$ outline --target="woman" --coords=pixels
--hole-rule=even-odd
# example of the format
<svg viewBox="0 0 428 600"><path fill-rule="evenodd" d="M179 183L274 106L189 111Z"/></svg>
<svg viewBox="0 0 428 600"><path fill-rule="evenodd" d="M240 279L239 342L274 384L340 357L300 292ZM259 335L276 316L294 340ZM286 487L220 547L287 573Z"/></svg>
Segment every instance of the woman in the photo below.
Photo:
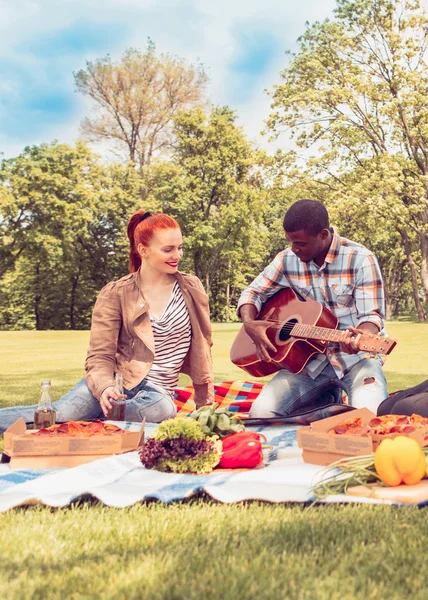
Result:
<svg viewBox="0 0 428 600"><path fill-rule="evenodd" d="M114 379L116 371L122 373L126 398L126 420L140 421L145 417L148 422L158 422L176 415L176 409L173 399L173 390L177 384L180 371L191 376L195 392L194 401L198 407L213 401L213 372L210 348L212 344L208 299L198 278L178 271L178 266L183 254L181 230L177 222L167 214L152 214L140 210L129 219L127 232L130 243L129 266L130 274L117 281L110 282L101 290L93 310L89 350L86 361L86 376L69 392L54 404L59 422L74 420L91 420L106 417L111 407L111 400L118 398L114 390ZM20 417L32 423L36 405L0 409L0 431L4 431Z"/></svg>

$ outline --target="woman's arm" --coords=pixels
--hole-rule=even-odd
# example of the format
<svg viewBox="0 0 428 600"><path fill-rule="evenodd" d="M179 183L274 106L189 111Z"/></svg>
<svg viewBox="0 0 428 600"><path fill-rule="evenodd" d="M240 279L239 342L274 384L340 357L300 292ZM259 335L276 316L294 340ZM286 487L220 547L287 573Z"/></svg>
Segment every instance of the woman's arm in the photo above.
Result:
<svg viewBox="0 0 428 600"><path fill-rule="evenodd" d="M205 405L212 404L214 400L214 386L213 382L208 382L210 383L198 384L193 383L194 391L194 401L197 409L198 408Z"/></svg>
<svg viewBox="0 0 428 600"><path fill-rule="evenodd" d="M114 282L110 282L101 290L94 307L92 317L90 341L85 367L86 371L86 379L89 389L98 400L107 388L114 387L114 379L116 364L116 355L118 338L122 320L120 301Z"/></svg>

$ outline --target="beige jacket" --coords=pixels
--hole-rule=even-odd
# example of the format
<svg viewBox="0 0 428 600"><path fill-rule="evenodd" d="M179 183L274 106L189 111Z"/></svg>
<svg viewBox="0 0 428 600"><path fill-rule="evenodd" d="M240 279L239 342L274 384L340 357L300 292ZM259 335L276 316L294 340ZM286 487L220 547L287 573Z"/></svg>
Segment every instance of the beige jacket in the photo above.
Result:
<svg viewBox="0 0 428 600"><path fill-rule="evenodd" d="M149 307L140 290L139 282L140 272L139 271L107 284L101 291L95 304L92 316L90 343L85 366L87 384L94 396L99 399L103 391L114 384L114 372L122 372L124 379L124 387L129 390L139 384L147 375L153 363L154 357L154 341L149 314ZM213 400L213 368L210 348L212 344L208 299L198 278L178 271L175 276L179 284L189 312L192 331L191 345L182 367L181 371L189 375L196 386L195 401L199 407Z"/></svg>

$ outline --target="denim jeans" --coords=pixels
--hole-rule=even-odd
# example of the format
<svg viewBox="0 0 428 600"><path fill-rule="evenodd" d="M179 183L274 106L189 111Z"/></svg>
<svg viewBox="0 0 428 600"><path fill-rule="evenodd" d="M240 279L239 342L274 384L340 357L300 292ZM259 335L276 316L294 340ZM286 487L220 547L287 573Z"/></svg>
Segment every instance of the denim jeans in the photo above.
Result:
<svg viewBox="0 0 428 600"><path fill-rule="evenodd" d="M146 421L158 423L168 418L174 417L176 413L176 407L170 395L156 385L144 380L131 390L124 390L127 397L126 408L126 420L140 422L146 416ZM85 380L81 379L72 389L53 405L57 412L56 418L59 423L71 420L84 420L88 421L98 419L105 420L99 402L90 391ZM0 409L0 433L3 432L21 417L25 419L26 423L32 423L37 404L33 405L11 407Z"/></svg>
<svg viewBox="0 0 428 600"><path fill-rule="evenodd" d="M388 395L386 383L382 370L382 363L380 359L370 359L364 358L348 370L342 379L338 378L332 366L328 364L322 372L313 380L304 369L300 374L295 374L285 369L278 372L264 388L254 402L248 416L255 418L272 417L278 415L286 415L306 406L315 404L325 393L335 388L340 388L347 394L350 405L356 408L368 407L375 414L379 405Z"/></svg>

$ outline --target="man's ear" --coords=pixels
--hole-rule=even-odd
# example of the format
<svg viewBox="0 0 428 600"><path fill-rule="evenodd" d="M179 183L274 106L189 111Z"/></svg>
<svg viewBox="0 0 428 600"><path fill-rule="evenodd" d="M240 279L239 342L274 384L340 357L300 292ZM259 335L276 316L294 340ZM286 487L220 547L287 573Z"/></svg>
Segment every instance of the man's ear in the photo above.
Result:
<svg viewBox="0 0 428 600"><path fill-rule="evenodd" d="M319 232L320 239L324 240L323 241L327 239L330 233L328 229L322 229L320 233Z"/></svg>

